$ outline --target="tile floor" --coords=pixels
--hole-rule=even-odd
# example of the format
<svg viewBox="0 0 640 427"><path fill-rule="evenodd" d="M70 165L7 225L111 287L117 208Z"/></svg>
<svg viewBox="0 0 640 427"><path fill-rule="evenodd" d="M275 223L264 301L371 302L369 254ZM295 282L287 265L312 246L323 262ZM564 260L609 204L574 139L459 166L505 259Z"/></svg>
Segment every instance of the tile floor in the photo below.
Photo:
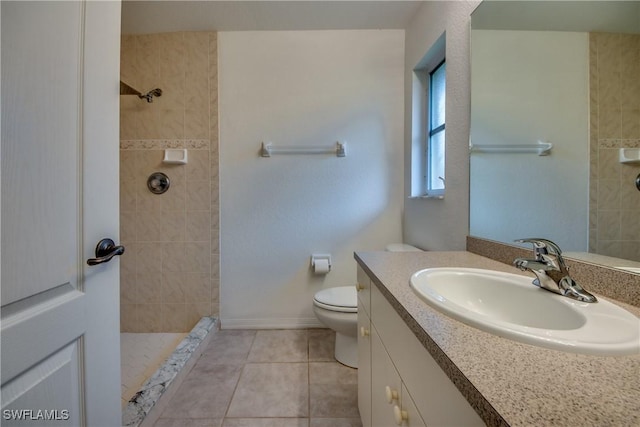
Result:
<svg viewBox="0 0 640 427"><path fill-rule="evenodd" d="M139 391L143 383L155 372L187 334L183 333L121 333L120 339L121 345L121 403L123 407L127 404L130 398Z"/></svg>
<svg viewBox="0 0 640 427"><path fill-rule="evenodd" d="M164 407L154 427L361 427L357 405L357 370L340 364L333 359L334 334L331 330L311 329L307 330L226 330L216 331L200 359L186 377L173 397Z"/></svg>

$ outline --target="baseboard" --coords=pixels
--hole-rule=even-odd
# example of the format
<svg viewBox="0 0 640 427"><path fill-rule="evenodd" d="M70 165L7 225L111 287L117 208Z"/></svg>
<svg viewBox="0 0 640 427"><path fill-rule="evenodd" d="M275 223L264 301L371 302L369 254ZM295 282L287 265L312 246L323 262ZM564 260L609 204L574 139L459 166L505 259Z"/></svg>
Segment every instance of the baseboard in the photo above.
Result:
<svg viewBox="0 0 640 427"><path fill-rule="evenodd" d="M316 318L279 318L257 319L223 319L219 319L221 329L295 329L318 328L327 328Z"/></svg>

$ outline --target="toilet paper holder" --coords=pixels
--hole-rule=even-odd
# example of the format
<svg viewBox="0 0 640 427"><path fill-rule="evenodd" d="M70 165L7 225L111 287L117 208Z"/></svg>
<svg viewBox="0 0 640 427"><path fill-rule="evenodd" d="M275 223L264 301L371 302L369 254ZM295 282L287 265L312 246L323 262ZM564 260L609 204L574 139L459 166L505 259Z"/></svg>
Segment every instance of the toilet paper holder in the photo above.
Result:
<svg viewBox="0 0 640 427"><path fill-rule="evenodd" d="M328 273L331 269L332 264L331 261L331 254L311 254L310 265L316 274L324 274ZM326 261L328 265L328 271L318 271L318 268L325 263L323 262L317 263L317 261Z"/></svg>

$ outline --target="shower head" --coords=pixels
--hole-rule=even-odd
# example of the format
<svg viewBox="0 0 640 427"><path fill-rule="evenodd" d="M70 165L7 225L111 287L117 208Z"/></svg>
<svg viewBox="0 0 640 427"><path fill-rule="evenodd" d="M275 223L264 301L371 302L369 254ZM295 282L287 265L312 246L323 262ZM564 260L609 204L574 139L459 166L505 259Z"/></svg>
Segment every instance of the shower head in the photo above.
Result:
<svg viewBox="0 0 640 427"><path fill-rule="evenodd" d="M152 90L143 95L144 94L138 94L139 98L144 99L146 99L148 103L154 102L153 101L153 97L159 97L162 95L162 91L160 88L156 88Z"/></svg>
<svg viewBox="0 0 640 427"><path fill-rule="evenodd" d="M144 94L125 83L120 80L120 95L137 95L141 99L146 99L148 103L153 102L153 96L158 97L162 95L162 90L158 88L152 90Z"/></svg>

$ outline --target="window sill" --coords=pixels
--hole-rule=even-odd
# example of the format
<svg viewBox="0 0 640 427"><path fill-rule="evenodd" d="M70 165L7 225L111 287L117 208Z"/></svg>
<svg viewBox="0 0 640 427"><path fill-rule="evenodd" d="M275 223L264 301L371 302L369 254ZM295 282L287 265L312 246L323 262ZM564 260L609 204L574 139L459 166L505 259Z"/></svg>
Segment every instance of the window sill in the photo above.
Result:
<svg viewBox="0 0 640 427"><path fill-rule="evenodd" d="M417 196L411 196L407 198L409 199L431 199L440 200L444 199L444 195L421 195Z"/></svg>

